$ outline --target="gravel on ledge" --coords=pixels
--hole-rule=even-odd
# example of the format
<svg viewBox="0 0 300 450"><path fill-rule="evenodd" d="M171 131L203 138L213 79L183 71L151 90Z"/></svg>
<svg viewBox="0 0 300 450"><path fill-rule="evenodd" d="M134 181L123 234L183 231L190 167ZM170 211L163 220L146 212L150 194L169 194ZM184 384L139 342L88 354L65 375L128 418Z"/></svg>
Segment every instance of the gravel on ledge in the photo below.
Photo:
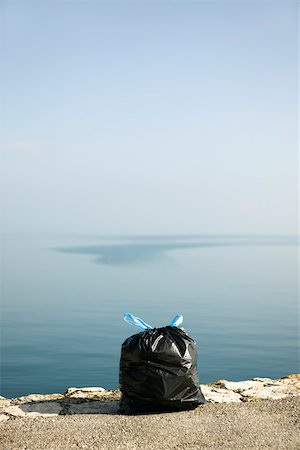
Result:
<svg viewBox="0 0 300 450"><path fill-rule="evenodd" d="M37 417L33 420L29 417L11 417L7 420L0 422L0 448L4 450L70 450L74 449L99 450L161 450L238 449L253 450L251 449L295 450L300 448L299 435L299 397L292 397L279 400L263 400L252 402L214 403L208 403L199 407L193 411L162 414L127 416L116 414L86 414L58 415L51 417Z"/></svg>

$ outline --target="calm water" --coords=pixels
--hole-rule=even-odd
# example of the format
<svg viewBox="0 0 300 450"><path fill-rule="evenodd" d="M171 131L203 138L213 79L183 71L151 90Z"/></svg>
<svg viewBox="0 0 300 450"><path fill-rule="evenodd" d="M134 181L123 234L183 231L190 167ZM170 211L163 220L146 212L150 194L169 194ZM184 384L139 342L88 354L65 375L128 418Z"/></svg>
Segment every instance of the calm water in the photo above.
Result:
<svg viewBox="0 0 300 450"><path fill-rule="evenodd" d="M177 311L184 315L184 326L187 332L196 339L198 346L198 371L202 383L222 378L237 380L255 376L276 377L299 371L298 346L298 243L296 238L206 237L157 237L106 239L95 236L21 235L2 237L3 246L1 324L1 394L8 397L34 393L62 392L70 386L102 386L108 388L118 388L118 368L120 347L125 338L138 331L122 321L123 312L132 312L154 326L165 326Z"/></svg>

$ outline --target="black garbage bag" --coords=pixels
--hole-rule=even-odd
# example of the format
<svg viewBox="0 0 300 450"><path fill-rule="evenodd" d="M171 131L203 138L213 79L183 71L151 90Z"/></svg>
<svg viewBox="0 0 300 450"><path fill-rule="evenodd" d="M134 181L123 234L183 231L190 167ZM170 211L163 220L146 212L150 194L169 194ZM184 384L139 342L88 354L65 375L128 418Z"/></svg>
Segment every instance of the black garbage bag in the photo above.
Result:
<svg viewBox="0 0 300 450"><path fill-rule="evenodd" d="M206 402L201 390L196 370L196 343L184 330L174 326L167 326L161 328L147 329L126 339L122 346L120 362L120 388L121 392L120 411L126 414L132 414L150 412L184 410L193 409Z"/></svg>

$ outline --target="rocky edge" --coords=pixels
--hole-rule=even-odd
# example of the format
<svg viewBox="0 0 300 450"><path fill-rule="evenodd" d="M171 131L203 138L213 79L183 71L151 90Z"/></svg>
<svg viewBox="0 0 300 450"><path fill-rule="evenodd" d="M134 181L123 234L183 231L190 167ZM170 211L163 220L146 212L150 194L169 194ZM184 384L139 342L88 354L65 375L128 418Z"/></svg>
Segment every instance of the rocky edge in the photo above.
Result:
<svg viewBox="0 0 300 450"><path fill-rule="evenodd" d="M70 387L63 394L59 393L49 394L33 394L16 398L9 399L0 396L0 421L8 420L9 418L24 417L51 417L59 415L82 414L118 414L118 403L120 396L120 391L116 390L106 390L101 387ZM273 400L291 397L300 396L300 374L292 374L280 379L275 380L268 378L254 378L250 380L234 382L234 381L221 380L201 386L202 391L208 403L232 403L247 402L265 400Z"/></svg>

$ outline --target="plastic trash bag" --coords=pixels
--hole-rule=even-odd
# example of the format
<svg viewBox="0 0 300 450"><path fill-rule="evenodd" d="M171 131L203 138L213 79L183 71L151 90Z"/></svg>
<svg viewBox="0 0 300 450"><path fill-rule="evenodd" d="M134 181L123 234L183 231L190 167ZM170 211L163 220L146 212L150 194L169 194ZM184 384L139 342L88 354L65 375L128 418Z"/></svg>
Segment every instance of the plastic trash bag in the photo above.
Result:
<svg viewBox="0 0 300 450"><path fill-rule="evenodd" d="M126 414L131 414L151 412L184 410L193 409L206 402L200 387L196 369L196 343L183 329L177 327L182 323L183 319L181 315L176 315L168 326L159 328L153 328L142 320L127 312L124 316L125 321L144 330L127 338L122 345L120 363L120 374L119 378L121 394L120 405L120 411Z"/></svg>

